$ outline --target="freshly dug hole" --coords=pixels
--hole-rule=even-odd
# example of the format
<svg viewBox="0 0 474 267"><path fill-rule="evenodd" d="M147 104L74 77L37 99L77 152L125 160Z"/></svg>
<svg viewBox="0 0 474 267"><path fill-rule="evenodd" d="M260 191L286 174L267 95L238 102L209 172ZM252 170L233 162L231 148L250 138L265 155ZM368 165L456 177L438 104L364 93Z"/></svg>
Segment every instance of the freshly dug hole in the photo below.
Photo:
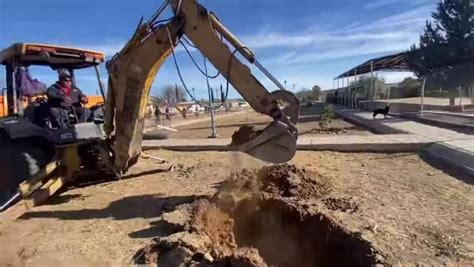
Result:
<svg viewBox="0 0 474 267"><path fill-rule="evenodd" d="M370 266L376 263L374 252L369 243L338 225L326 216L322 214L312 214L294 205L289 204L283 200L267 199L259 202L255 209L248 209L255 204L244 202L237 208L233 217L234 221L234 227L233 231L237 245L241 247L252 247L256 248L267 264L274 266Z"/></svg>
<svg viewBox="0 0 474 267"><path fill-rule="evenodd" d="M182 231L166 237L157 238L155 243L140 251L135 259L135 263L156 263L160 266L178 266L183 265L204 266L370 266L377 263L374 251L368 242L339 225L323 213L309 211L303 202L308 199L317 200L322 203L331 191L330 186L319 177L295 166L285 165L268 166L254 172L245 170L225 182L218 193L210 201L204 200L198 201L173 212L178 214L180 218L187 217L186 222L182 224ZM177 224L168 220L167 223Z"/></svg>

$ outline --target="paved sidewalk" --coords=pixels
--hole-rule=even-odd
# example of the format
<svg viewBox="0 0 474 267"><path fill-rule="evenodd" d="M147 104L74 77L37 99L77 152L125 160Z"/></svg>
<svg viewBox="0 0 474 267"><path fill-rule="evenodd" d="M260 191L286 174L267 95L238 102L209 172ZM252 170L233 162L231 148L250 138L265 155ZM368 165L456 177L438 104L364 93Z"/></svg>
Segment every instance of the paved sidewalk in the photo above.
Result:
<svg viewBox="0 0 474 267"><path fill-rule="evenodd" d="M474 118L474 113L473 111L469 112L470 111L462 112L454 112L444 111L432 110L428 110L423 113L428 114L439 114L453 116L467 118Z"/></svg>
<svg viewBox="0 0 474 267"><path fill-rule="evenodd" d="M448 114L428 112L425 112L423 116L418 113L405 113L396 115L403 118L428 125L441 128L453 130L460 133L470 134L474 134L474 116L460 116Z"/></svg>
<svg viewBox="0 0 474 267"><path fill-rule="evenodd" d="M381 117L373 119L372 113L358 110L343 108L345 107L335 106L336 113L343 118L356 123L364 127L375 129L381 129L384 131L398 131L417 136L436 144L430 147L426 150L431 156L444 162L458 167L474 175L474 135L464 134L451 130L415 122L408 119L396 117L388 117L384 119Z"/></svg>
<svg viewBox="0 0 474 267"><path fill-rule="evenodd" d="M403 118L389 116L385 119L379 115L379 117L374 119L371 113L358 110L348 109L339 109L335 112L342 117L354 120L358 120L365 127L375 127L375 128L383 126L392 129L392 130L415 135L423 137L435 142L452 142L456 146L460 146L461 150L467 148L473 152L474 152L474 135L459 133L455 131L438 127L428 125L420 123Z"/></svg>

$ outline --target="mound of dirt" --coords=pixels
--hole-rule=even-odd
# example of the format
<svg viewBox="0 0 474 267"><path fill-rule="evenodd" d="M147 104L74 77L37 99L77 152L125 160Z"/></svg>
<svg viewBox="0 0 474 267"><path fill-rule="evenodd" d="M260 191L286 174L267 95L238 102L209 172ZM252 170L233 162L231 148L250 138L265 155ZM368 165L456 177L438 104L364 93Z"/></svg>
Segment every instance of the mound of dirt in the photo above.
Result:
<svg viewBox="0 0 474 267"><path fill-rule="evenodd" d="M294 165L286 164L266 166L258 170L249 170L245 169L238 173L233 173L228 181L223 182L216 196L220 197L224 194L230 192L237 195L239 193L244 194L261 193L266 193L276 197L303 199L310 199L308 198L318 199L327 195L331 192L331 186L329 181L315 173L299 168Z"/></svg>
<svg viewBox="0 0 474 267"><path fill-rule="evenodd" d="M294 165L282 164L284 165L270 166L264 167L257 172L258 179L262 182L262 186L261 190L265 192L284 197L293 197L301 199L315 198L319 198L326 195L330 192L330 187L328 183L321 180L322 178L314 173L298 168Z"/></svg>
<svg viewBox="0 0 474 267"><path fill-rule="evenodd" d="M368 242L362 239L359 234L351 232L338 224L323 213L309 211L305 205L301 204L301 200L312 198L320 199L322 203L328 203L328 208L343 210L356 209L352 202L346 199L340 200L327 197L332 188L321 177L292 165L284 164L273 166L267 166L255 171L246 170L232 175L229 180L223 183L216 194L209 200L201 200L181 206L173 212L162 215L162 220L177 227L178 232L168 236L156 238L152 244L137 252L134 258L135 263L154 263L160 266L246 266L339 266L370 266L377 263L375 251Z"/></svg>

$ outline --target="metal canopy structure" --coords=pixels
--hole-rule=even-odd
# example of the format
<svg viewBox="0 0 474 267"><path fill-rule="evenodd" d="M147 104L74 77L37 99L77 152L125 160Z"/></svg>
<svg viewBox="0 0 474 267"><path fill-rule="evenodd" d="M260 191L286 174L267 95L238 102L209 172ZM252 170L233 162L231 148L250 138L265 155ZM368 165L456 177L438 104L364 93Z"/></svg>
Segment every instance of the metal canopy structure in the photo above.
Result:
<svg viewBox="0 0 474 267"><path fill-rule="evenodd" d="M364 99L370 101L369 108L373 109L375 83L374 76L379 71L412 72L415 68L418 70L422 83L420 105L420 113L423 117L424 105L424 98L425 88L427 80L436 80L448 82L455 81L459 82L461 77L465 77L465 83L471 83L471 88L474 88L472 84L472 71L474 68L474 36L467 39L449 43L442 44L431 47L408 51L370 59L359 65L345 72L334 78L333 83L333 90L327 96L334 102L340 104L357 108L359 100ZM357 83L363 74L370 74L370 83L361 91ZM461 101L462 103L462 91L459 89ZM414 59L424 58L423 62ZM351 77L355 78L351 84ZM390 89L388 95L388 102L390 95ZM437 77L438 71L441 75Z"/></svg>
<svg viewBox="0 0 474 267"><path fill-rule="evenodd" d="M374 74L376 75L378 71L387 71L408 72L412 71L408 63L408 51L370 59L359 65L349 70L334 78L333 83L334 92L331 96L335 102L341 104L355 108L357 108L358 100L363 99L370 99L372 103L375 94L374 90L375 84L374 79ZM371 81L368 89L357 83L357 82L361 76L370 73L371 77ZM351 77L354 77L354 81L351 84Z"/></svg>
<svg viewBox="0 0 474 267"><path fill-rule="evenodd" d="M433 69L454 66L472 62L474 59L474 37L446 44L442 44L432 47L403 52L371 59L351 69L334 78L337 79L345 78L380 71L413 71L413 66L410 67L408 63L408 58L412 56L421 57L426 53L438 55L435 61L427 62L423 62L429 64L428 68Z"/></svg>
<svg viewBox="0 0 474 267"><path fill-rule="evenodd" d="M376 71L411 71L407 62L407 53L403 52L395 54L371 59L370 59L363 63L351 69L336 77L335 79L350 77L370 73Z"/></svg>

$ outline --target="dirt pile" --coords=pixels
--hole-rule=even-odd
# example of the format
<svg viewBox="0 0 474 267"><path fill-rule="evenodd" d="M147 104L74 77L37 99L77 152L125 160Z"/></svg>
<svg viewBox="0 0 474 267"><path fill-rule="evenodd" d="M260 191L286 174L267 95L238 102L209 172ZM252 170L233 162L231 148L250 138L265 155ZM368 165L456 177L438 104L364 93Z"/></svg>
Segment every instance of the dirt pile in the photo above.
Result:
<svg viewBox="0 0 474 267"><path fill-rule="evenodd" d="M274 266L367 266L376 264L376 254L368 242L339 225L323 213L308 210L308 206L301 203L309 199L315 199L328 204L328 209L355 212L357 206L349 200L341 200L328 197L331 191L331 186L317 175L292 165L267 166L255 171L247 170L233 174L230 179L222 183L217 193L209 200L202 200L183 206L168 214L164 214L162 219L166 224L179 228L178 232L168 236L156 238L152 244L139 251L134 258L134 263L156 263L160 266L265 266L269 265Z"/></svg>
<svg viewBox="0 0 474 267"><path fill-rule="evenodd" d="M245 169L238 173L233 173L230 178L221 184L219 191L214 197L216 201L223 199L228 194L232 194L237 197L242 196L249 197L249 194L263 194L268 197L279 198L291 198L303 200L311 198L316 199L326 196L331 192L331 186L327 179L307 170L298 168L294 165L284 164L279 165L265 166L258 170L249 170Z"/></svg>

